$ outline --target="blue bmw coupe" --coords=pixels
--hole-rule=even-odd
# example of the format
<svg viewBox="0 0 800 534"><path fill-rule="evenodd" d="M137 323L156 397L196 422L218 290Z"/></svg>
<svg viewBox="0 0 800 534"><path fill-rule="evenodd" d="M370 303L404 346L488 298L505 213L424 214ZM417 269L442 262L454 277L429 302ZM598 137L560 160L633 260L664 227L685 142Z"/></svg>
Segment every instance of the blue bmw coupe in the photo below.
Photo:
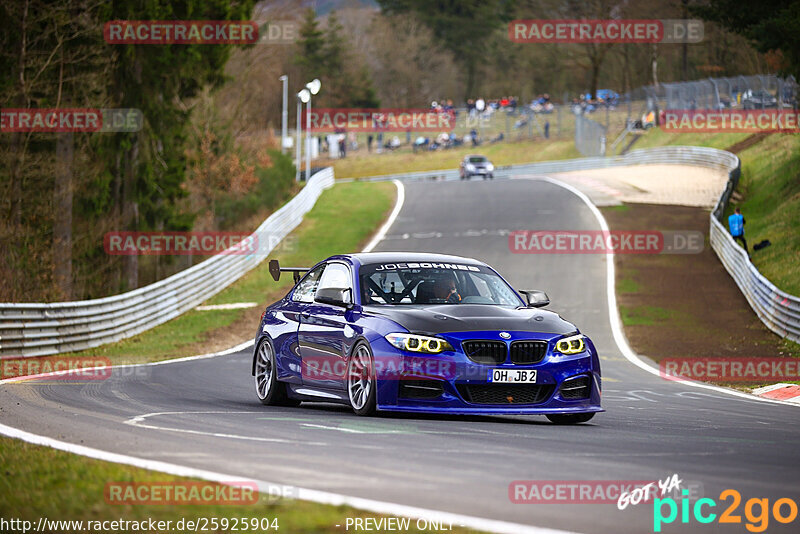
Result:
<svg viewBox="0 0 800 534"><path fill-rule="evenodd" d="M426 253L364 253L333 256L310 268L282 267L273 259L268 266L276 282L283 272L292 272L296 284L285 297L265 309L256 336L252 369L258 399L265 405L297 405L301 402L333 402L351 406L357 415L370 415L378 411L392 411L459 414L540 414L561 425L588 422L601 409L601 375L598 355L593 343L572 324L553 312L542 309L550 300L541 290L514 290L492 267L470 258Z"/></svg>

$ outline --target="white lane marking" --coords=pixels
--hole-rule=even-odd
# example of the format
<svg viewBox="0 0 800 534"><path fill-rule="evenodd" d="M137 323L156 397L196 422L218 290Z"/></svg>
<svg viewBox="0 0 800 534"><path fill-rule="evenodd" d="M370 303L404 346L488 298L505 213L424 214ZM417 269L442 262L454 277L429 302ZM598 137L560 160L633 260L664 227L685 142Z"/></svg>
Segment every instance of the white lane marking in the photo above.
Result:
<svg viewBox="0 0 800 534"><path fill-rule="evenodd" d="M420 233L408 234L410 233L388 235L384 236L383 240L406 240L413 237L415 239L448 238L467 237L506 236L512 231L506 229L484 229L478 230L470 229L463 232L447 232L433 231L426 233Z"/></svg>
<svg viewBox="0 0 800 534"><path fill-rule="evenodd" d="M252 308L258 306L258 302L241 302L239 303L224 304L210 305L205 305L197 306L194 310L201 311L229 310L238 309L243 309Z"/></svg>
<svg viewBox="0 0 800 534"><path fill-rule="evenodd" d="M504 534L576 534L575 532L538 527L398 504L390 502L367 499L305 488L276 484L256 479L260 492L269 494L273 488L281 486L289 489L291 495L298 499L335 506L346 506L381 514L407 517L457 525L479 530ZM0 423L0 434L32 443L95 459L147 469L184 477L196 478L223 483L242 478L215 472L182 466L165 462L144 459L77 445L30 433ZM402 182L393 180L399 192L395 207L388 220L363 251L368 252L374 248L391 226L402 208L405 196ZM254 340L249 340L229 349L215 353L143 364L128 365L119 367L132 367L152 365L161 365L214 357L238 352L254 344ZM16 379L0 380L0 384L16 381Z"/></svg>
<svg viewBox="0 0 800 534"><path fill-rule="evenodd" d="M177 411L175 412L157 412L136 416L125 421L123 423L140 428L208 436L251 441L282 443L296 443L296 441L282 438L269 438L231 434L201 431L147 424L143 422L152 417L167 415L184 415L207 414L258 414L261 412L243 411ZM303 442L304 444L309 445L327 446L329 444L322 442Z"/></svg>
<svg viewBox="0 0 800 534"><path fill-rule="evenodd" d="M398 180L392 180L397 189L397 196L395 205L393 210L384 224L378 231L371 240L364 248L361 252L371 252L384 237L395 221L404 204L405 196L405 189L403 183Z"/></svg>
<svg viewBox="0 0 800 534"><path fill-rule="evenodd" d="M545 534L573 534L565 531L543 528L440 511L396 504L382 501L361 498L258 480L254 480L262 493L272 494L271 490L283 487L293 498L334 506L348 506L376 513L414 518L420 518L469 527L474 529L500 533ZM235 476L158 461L129 456L60 441L26 432L15 428L0 424L0 434L38 445L45 446L95 459L157 471L177 476L195 478L222 483L228 483L233 480L241 480L241 476Z"/></svg>
<svg viewBox="0 0 800 534"><path fill-rule="evenodd" d="M614 253L612 249L606 254L607 274L606 279L608 310L614 340L623 356L636 366L656 376L662 377L660 370L650 365L641 359L629 345L622 328L622 324L617 307L615 287L615 274ZM721 387L689 380L670 377L670 381L694 387L708 389L751 401L756 400L762 402L792 406L799 406L797 404L765 398ZM584 193L570 185L550 177L543 176L535 178L525 178L533 180L544 181L563 188L578 196L589 208L595 216L603 231L610 232L609 227L604 217L600 211Z"/></svg>
<svg viewBox="0 0 800 534"><path fill-rule="evenodd" d="M318 428L322 429L331 430L335 430L343 432L361 434L366 433L358 430L339 427L328 426L324 425L308 423L302 423L299 425L306 427Z"/></svg>

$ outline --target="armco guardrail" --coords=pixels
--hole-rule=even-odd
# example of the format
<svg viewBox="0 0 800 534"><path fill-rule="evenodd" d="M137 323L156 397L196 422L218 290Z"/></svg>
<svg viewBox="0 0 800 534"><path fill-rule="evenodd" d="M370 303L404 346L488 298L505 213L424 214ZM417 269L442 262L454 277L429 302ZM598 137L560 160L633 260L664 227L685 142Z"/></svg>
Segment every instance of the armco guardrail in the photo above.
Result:
<svg viewBox="0 0 800 534"><path fill-rule="evenodd" d="M740 167L731 170L729 180L726 187L710 217L710 242L713 249L748 301L750 305L765 325L778 335L800 343L800 299L779 289L758 271L756 267L751 263L745 250L736 243L725 228L723 218L728 202L740 176Z"/></svg>
<svg viewBox="0 0 800 534"><path fill-rule="evenodd" d="M127 338L165 322L193 308L222 290L260 263L272 249L276 241L286 236L301 222L304 215L312 208L323 191L334 184L333 169L327 168L311 176L303 189L290 201L264 221L254 233L258 235L269 235L271 239L259 241L259 253L250 255L217 255L194 266L153 284L125 293L104 298L77 302L41 303L0 303L0 356L40 356L80 350Z"/></svg>
<svg viewBox="0 0 800 534"><path fill-rule="evenodd" d="M681 146L670 146L647 149L634 150L624 155L609 157L591 157L521 164L497 167L494 173L495 177L500 178L521 174L544 174L621 166L649 164L672 164L695 165L727 170L738 161L735 155L712 148ZM385 181L389 180L412 181L439 180L459 180L459 174L457 169L424 171L338 180L342 181Z"/></svg>
<svg viewBox="0 0 800 534"><path fill-rule="evenodd" d="M729 174L728 183L710 217L710 242L713 249L756 313L765 325L780 336L800 343L800 298L783 292L763 276L749 260L744 250L734 241L721 222L727 204L740 176L740 163L738 157L726 151L703 147L670 146L635 150L625 155L609 157L594 157L516 165L497 168L494 175L498 177L507 177L512 174L543 174L641 164L670 164L693 165L723 170ZM407 181L432 180L458 180L458 170L439 170L362 178L358 180L378 181L395 179Z"/></svg>

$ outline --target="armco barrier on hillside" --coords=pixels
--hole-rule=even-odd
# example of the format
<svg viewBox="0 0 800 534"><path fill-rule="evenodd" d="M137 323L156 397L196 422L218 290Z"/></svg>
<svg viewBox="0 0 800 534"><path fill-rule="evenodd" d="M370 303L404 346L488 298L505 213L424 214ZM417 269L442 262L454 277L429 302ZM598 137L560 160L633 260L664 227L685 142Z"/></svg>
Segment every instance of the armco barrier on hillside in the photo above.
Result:
<svg viewBox="0 0 800 534"><path fill-rule="evenodd" d="M194 307L223 289L258 264L266 254L252 256L219 255L159 282L124 294L88 301L43 304L39 303L12 304L0 302L0 356L39 356L79 350L126 338L163 323ZM749 260L744 250L735 243L720 221L740 174L740 161L733 153L702 147L661 147L633 151L623 156L585 158L518 165L497 170L498 177L512 173L541 174L630 165L653 164L673 164L694 165L724 170L729 173L729 181L710 217L710 241L712 247L761 320L774 332L796 342L800 342L800 298L781 291L762 275ZM266 220L256 231L285 236L300 223L304 214L310 210L323 190L333 185L333 169L326 169L312 176L305 188L292 200ZM458 179L458 170L444 170L365 178L369 181L400 180Z"/></svg>
<svg viewBox="0 0 800 534"><path fill-rule="evenodd" d="M740 176L740 165L737 157L737 166L731 169L727 185L710 217L710 240L711 246L750 304L763 323L774 332L781 336L800 343L800 298L780 290L757 270L748 257L746 251L737 244L721 222L723 215Z"/></svg>
<svg viewBox="0 0 800 534"><path fill-rule="evenodd" d="M735 243L720 221L740 175L740 162L738 157L726 151L704 147L678 146L669 146L635 150L625 155L608 157L592 157L517 165L498 168L495 173L495 177L506 177L512 174L544 174L631 165L660 164L692 165L723 170L729 174L728 183L710 217L710 242L713 249L756 313L765 325L780 336L800 343L800 299L782 291L763 276L749 260L744 250ZM458 170L425 171L397 175L375 176L358 180L379 181L397 179L407 181L440 180L458 180Z"/></svg>
<svg viewBox="0 0 800 534"><path fill-rule="evenodd" d="M262 253L249 255L217 255L190 268L150 285L122 294L87 301L48 303L0 303L0 356L41 356L80 350L127 338L161 324L195 307L219 292L260 263L268 255L262 244ZM323 191L334 184L333 168L327 168L311 176L304 188L290 201L264 221L254 233L261 235L267 233L271 236L284 237L300 224L304 215L312 208Z"/></svg>

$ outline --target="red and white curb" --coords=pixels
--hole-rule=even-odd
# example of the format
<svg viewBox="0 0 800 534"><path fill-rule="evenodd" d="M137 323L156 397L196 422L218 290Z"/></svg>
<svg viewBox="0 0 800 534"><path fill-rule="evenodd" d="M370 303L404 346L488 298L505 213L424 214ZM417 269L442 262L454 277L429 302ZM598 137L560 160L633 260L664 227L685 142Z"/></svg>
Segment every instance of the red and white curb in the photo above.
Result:
<svg viewBox="0 0 800 534"><path fill-rule="evenodd" d="M755 389L751 393L760 397L800 404L800 385L784 383L775 384Z"/></svg>

